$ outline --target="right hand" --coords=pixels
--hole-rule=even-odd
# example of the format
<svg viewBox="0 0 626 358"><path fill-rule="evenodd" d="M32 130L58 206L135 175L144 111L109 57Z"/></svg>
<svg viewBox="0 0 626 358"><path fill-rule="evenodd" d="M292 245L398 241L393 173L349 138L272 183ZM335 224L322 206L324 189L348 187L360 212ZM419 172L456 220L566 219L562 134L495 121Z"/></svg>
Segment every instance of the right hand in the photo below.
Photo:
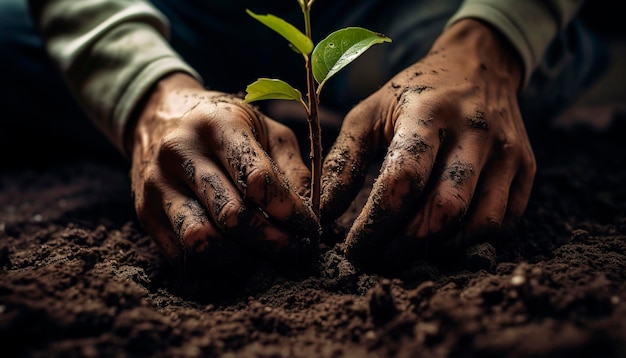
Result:
<svg viewBox="0 0 626 358"><path fill-rule="evenodd" d="M310 171L303 163L295 134L285 126L265 116L238 97L219 92L207 90L197 81L188 75L176 73L162 79L149 96L127 141L128 151L132 153L131 180L136 212L141 223L167 257L174 262L183 263L188 270L206 272L239 270L252 262L265 258L288 264L300 264L310 262L315 258L320 231L318 220L303 197L308 194L310 185Z"/></svg>
<svg viewBox="0 0 626 358"><path fill-rule="evenodd" d="M432 254L446 254L454 250L463 249L492 235L499 237L502 229L522 216L528 203L536 170L536 162L519 107L517 93L522 77L522 65L510 43L489 25L473 19L464 19L451 26L436 40L427 56L401 71L374 93L354 107L346 116L337 140L324 161L321 210L323 220L333 220L345 211L361 188L368 170L379 152L387 151L368 198L346 237L346 255L352 260L362 264L394 269L407 265L417 258Z"/></svg>

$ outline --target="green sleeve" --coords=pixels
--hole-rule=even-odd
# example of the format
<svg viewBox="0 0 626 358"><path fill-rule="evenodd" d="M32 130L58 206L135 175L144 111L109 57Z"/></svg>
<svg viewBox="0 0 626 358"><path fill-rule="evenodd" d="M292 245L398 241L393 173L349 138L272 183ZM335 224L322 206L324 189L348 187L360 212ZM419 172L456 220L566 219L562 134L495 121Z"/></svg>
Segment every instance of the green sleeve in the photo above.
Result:
<svg viewBox="0 0 626 358"><path fill-rule="evenodd" d="M188 73L200 80L199 76L168 44L169 26L167 19L147 2L134 0L32 0L29 5L49 53L60 69L73 93L86 112L121 151L126 154L123 142L125 129L134 109L154 83L167 74L180 71Z"/></svg>
<svg viewBox="0 0 626 358"><path fill-rule="evenodd" d="M448 21L447 26L463 18L475 18L490 24L501 32L517 50L523 62L524 78L523 86L526 86L533 71L539 64L549 44L555 37L557 33L567 25L582 4L583 0L466 0L452 18Z"/></svg>

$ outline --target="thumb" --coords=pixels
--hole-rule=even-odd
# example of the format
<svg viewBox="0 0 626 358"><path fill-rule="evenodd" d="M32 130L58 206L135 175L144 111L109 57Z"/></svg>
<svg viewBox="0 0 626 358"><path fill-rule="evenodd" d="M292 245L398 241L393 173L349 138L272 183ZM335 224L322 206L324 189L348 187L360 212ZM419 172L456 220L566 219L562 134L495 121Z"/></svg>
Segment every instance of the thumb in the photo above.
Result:
<svg viewBox="0 0 626 358"><path fill-rule="evenodd" d="M367 117L369 112L362 105L354 108L346 117L336 140L330 149L324 161L322 172L321 218L324 224L335 220L345 212L362 187L371 162L377 150L378 142L374 139L377 138Z"/></svg>
<svg viewBox="0 0 626 358"><path fill-rule="evenodd" d="M285 125L266 117L268 133L268 145L267 152L277 165L279 170L284 174L286 178L300 196L308 196L310 192L311 178L311 172L302 159L298 141L293 131Z"/></svg>

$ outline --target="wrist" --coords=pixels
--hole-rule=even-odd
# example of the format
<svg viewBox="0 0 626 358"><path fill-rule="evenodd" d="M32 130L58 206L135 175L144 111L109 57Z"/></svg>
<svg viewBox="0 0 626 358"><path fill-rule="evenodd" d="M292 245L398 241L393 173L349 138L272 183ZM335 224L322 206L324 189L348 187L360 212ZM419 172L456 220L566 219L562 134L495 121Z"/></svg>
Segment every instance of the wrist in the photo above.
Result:
<svg viewBox="0 0 626 358"><path fill-rule="evenodd" d="M155 119L159 112L164 110L167 111L172 108L168 106L161 106L164 102L168 101L168 97L174 93L178 93L182 89L187 89L204 90L202 86L194 77L182 72L175 72L164 76L155 83L136 107L126 128L124 138L124 144L126 151L132 155L136 134L138 128L146 128L146 122Z"/></svg>
<svg viewBox="0 0 626 358"><path fill-rule="evenodd" d="M516 91L522 86L524 75L524 69L522 60L518 53L509 40L504 37L497 29L485 22L476 19L466 18L458 21L451 25L437 40L433 46L433 50L454 48L458 46L467 55L463 57L466 60L473 57L478 61L477 65L486 67L489 71L494 71L503 78L508 78Z"/></svg>

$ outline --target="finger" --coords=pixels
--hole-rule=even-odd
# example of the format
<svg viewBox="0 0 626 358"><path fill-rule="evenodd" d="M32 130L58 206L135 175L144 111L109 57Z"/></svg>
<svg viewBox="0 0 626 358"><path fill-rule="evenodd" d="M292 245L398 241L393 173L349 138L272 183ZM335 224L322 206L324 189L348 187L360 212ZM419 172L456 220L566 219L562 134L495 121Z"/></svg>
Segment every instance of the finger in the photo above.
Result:
<svg viewBox="0 0 626 358"><path fill-rule="evenodd" d="M184 244L175 234L169 218L166 213L167 209L163 202L163 194L162 189L169 190L173 188L165 187L162 173L157 164L152 163L142 163L140 172L133 171L133 185L138 187L133 189L133 196L135 203L135 209L138 218L144 228L163 253L170 263L176 266L183 262L184 254ZM136 184L139 180L142 184ZM141 164L132 163L136 166Z"/></svg>
<svg viewBox="0 0 626 358"><path fill-rule="evenodd" d="M531 148L525 148L525 149L520 160L520 166L511 186L511 189L509 197L509 204L507 208L507 216L514 219L522 216L526 209L532 190L537 167L534 155Z"/></svg>
<svg viewBox="0 0 626 358"><path fill-rule="evenodd" d="M144 226L155 242L173 264L182 268L186 273L207 275L212 274L239 275L248 273L256 261L235 242L226 240L208 218L204 209L196 200L184 193L188 192L186 188L175 185L164 177L153 172L146 182L143 204L151 208L151 212L140 217Z"/></svg>
<svg viewBox="0 0 626 358"><path fill-rule="evenodd" d="M144 206L153 208L152 212L142 216L138 210L138 217L143 227L147 232L164 255L167 260L174 266L180 266L184 260L184 245L181 240L176 235L170 223L169 217L166 214L162 205L162 199L159 195L158 200L152 195L149 194L145 196L147 199ZM159 208L159 210L154 210L154 208Z"/></svg>
<svg viewBox="0 0 626 358"><path fill-rule="evenodd" d="M322 175L322 191L320 208L321 212L321 217L324 222L331 222L343 214L362 187L369 167L379 145L377 136L372 125L372 116L376 115L374 110L365 102L349 112L335 141L323 162Z"/></svg>
<svg viewBox="0 0 626 358"><path fill-rule="evenodd" d="M413 118L399 119L396 128L396 132L392 140L378 176L367 201L362 211L355 221L346 239L346 253L351 259L365 263L371 262L375 255L379 254L391 240L406 217L407 213L415 204L421 195L431 173L439 147L440 140L438 128L434 128L429 121L420 121Z"/></svg>
<svg viewBox="0 0 626 358"><path fill-rule="evenodd" d="M285 176L300 196L308 196L310 192L311 178L311 173L308 167L304 163L302 159L298 141L293 131L286 126L276 121L267 118L266 121L268 129L268 153L274 160L278 168Z"/></svg>
<svg viewBox="0 0 626 358"><path fill-rule="evenodd" d="M496 144L494 156L479 186L481 200L472 208L467 224L463 241L467 244L475 242L479 236L486 240L491 241L503 232L504 226L508 221L515 220L523 215L531 193L536 167L536 163L532 149L528 146L519 147L510 143L528 143L528 140L519 140L509 138L505 140L499 140ZM525 131L521 130L521 135L525 135Z"/></svg>
<svg viewBox="0 0 626 358"><path fill-rule="evenodd" d="M237 276L249 273L257 261L252 256L248 250L244 250L242 246L231 238L223 236L208 217L204 208L194 197L183 194L181 190L173 190L164 192L163 204L166 209L170 224L183 249L183 255L182 267L188 272L196 274L210 274L214 275L220 273Z"/></svg>
<svg viewBox="0 0 626 358"><path fill-rule="evenodd" d="M247 249L260 256L276 260L288 261L307 258L311 251L309 242L301 243L298 237L292 239L291 235L272 222L267 214L256 205L243 199L241 191L232 183L230 178L220 165L208 158L197 154L201 152L202 144L190 138L177 146L168 145L169 141L165 141L159 161L164 168L171 168L168 172L168 177L171 182L181 182L181 191L189 191L189 197L194 199L185 203L187 210L178 210L186 214L191 215L202 212L202 216L197 215L198 219L208 218L211 224L210 228L223 236L223 240L234 240ZM200 210L189 205L200 202ZM170 218L177 223L181 222L181 218ZM198 236L202 236L203 231L199 230ZM205 234L214 235L205 230Z"/></svg>
<svg viewBox="0 0 626 358"><path fill-rule="evenodd" d="M293 237L274 222L269 217L264 211L254 204L244 200L227 176L223 173L212 167L213 163L199 159L198 177L194 178L196 182L193 186L198 197L202 199L216 225L223 234L235 239L254 252L267 258L284 260L290 257L301 258L306 255L309 248L298 245L299 240Z"/></svg>
<svg viewBox="0 0 626 358"><path fill-rule="evenodd" d="M449 247L451 241L456 241L460 233L461 225L468 210L476 189L478 179L489 153L483 149L485 133L480 133L484 129L469 130L462 138L454 138L450 137L446 139L445 149L441 149L439 157L440 162L419 203L412 209L414 213L403 232L398 235L384 252L382 260L399 265L404 264L422 255L433 246L440 247Z"/></svg>
<svg viewBox="0 0 626 358"><path fill-rule="evenodd" d="M493 158L481 175L475 195L477 199L473 204L468 213L467 218L464 224L464 233L457 245L468 245L475 242L479 236L485 237L493 235L499 232L506 215L512 183L516 175L518 165L516 161L509 158L501 153L497 153Z"/></svg>
<svg viewBox="0 0 626 358"><path fill-rule="evenodd" d="M230 178L244 198L263 210L271 221L279 223L289 232L295 233L297 237L317 240L319 235L319 227L315 215L289 183L285 176L276 166L262 147L255 139L250 124L236 118L247 118L248 114L237 106L232 106L233 117L209 121L205 127L201 129L200 135L205 145L209 147L221 164L229 174Z"/></svg>
<svg viewBox="0 0 626 358"><path fill-rule="evenodd" d="M407 228L407 236L422 238L442 233L447 230L458 229L459 222L463 219L469 208L485 158L484 152L479 143L451 143L452 150L443 156L440 176L431 189L425 196L424 216L412 221Z"/></svg>

